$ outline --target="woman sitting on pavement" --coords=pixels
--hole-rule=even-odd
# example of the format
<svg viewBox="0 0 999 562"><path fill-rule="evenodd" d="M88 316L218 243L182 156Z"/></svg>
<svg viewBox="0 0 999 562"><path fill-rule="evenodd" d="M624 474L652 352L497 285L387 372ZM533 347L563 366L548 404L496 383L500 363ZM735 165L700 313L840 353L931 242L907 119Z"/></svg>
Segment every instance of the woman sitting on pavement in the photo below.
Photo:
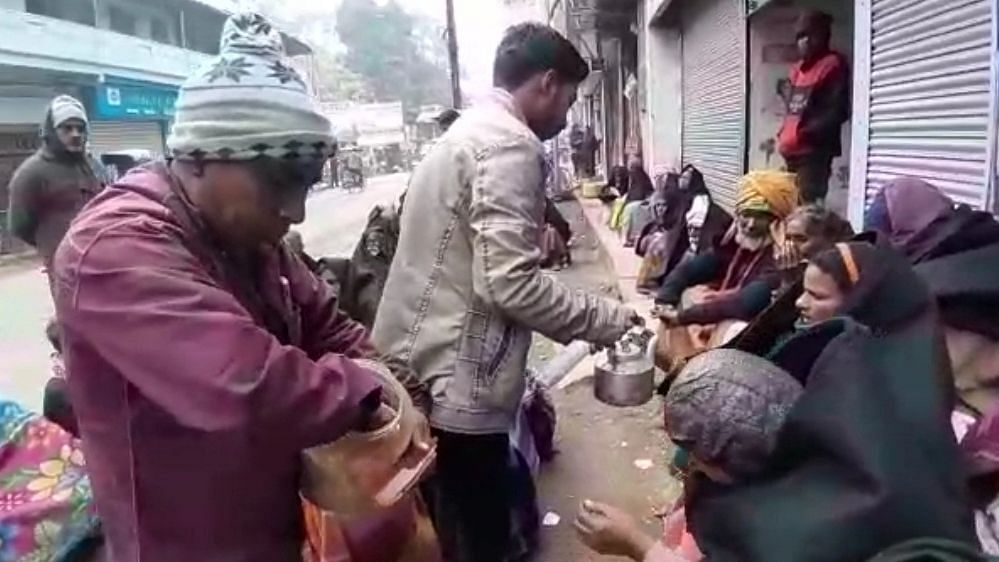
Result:
<svg viewBox="0 0 999 562"><path fill-rule="evenodd" d="M932 184L913 178L900 178L886 184L874 201L867 217L868 226L886 237L909 258L917 273L927 284L939 307L958 392L964 410L978 417L999 404L999 309L999 222L989 213L957 205Z"/></svg>
<svg viewBox="0 0 999 562"><path fill-rule="evenodd" d="M868 224L906 254L937 301L958 396L955 426L966 461L976 512L976 527L984 549L993 554L999 554L999 446L999 346L999 249L999 222L989 213L957 205L932 184L913 178L899 178L886 184L874 201L867 217Z"/></svg>
<svg viewBox="0 0 999 562"><path fill-rule="evenodd" d="M737 486L720 486L701 478L695 496L687 501L687 515L698 544L711 561L765 560L769 562L867 560L901 543L930 539L930 548L944 548L955 554L955 560L978 560L972 516L965 492L961 462L949 421L952 399L949 368L931 296L904 257L888 247L856 242L837 246L812 258L805 274L801 329L772 352L769 359L806 385L804 393L789 414L765 470L754 480Z"/></svg>
<svg viewBox="0 0 999 562"><path fill-rule="evenodd" d="M700 355L688 364L672 386L665 400L666 430L672 442L691 451L691 471L699 473L721 486L734 485L752 478L765 466L786 416L803 391L801 385L788 374L764 359L735 350L713 350ZM583 542L600 554L626 556L637 562L667 562L677 560L700 560L702 556L696 545L684 531L684 515L682 507L666 519L666 531L660 541L645 535L633 519L617 508L586 500L576 522L576 527ZM684 494L695 495L696 479L692 478Z"/></svg>
<svg viewBox="0 0 999 562"><path fill-rule="evenodd" d="M625 201L621 219L621 227L625 247L634 247L639 234L642 230L652 219L652 214L649 201L655 190L654 184L644 168L641 156L633 155L629 158L628 165L629 186L627 192L624 196Z"/></svg>
<svg viewBox="0 0 999 562"><path fill-rule="evenodd" d="M838 243L848 240L853 234L850 224L834 212L822 206L809 204L798 208L786 220L783 235L784 241L775 246L777 266L781 274L782 287L776 292L773 302L732 340L730 346L763 356L771 349L778 338L794 331L800 316L796 303L803 291L803 280L808 261Z"/></svg>
<svg viewBox="0 0 999 562"><path fill-rule="evenodd" d="M608 224L612 231L620 231L623 214L627 193L629 189L630 180L627 167L618 165L610 169L608 182L601 194L600 198L603 202L612 204L611 213Z"/></svg>
<svg viewBox="0 0 999 562"><path fill-rule="evenodd" d="M664 370L673 371L678 363L708 348L716 323L733 320L746 321L752 319L769 305L773 291L780 287L780 276L776 266L773 248L773 233L780 231L783 222L797 206L798 193L794 175L776 171L750 172L740 180L740 193L736 206L737 222L716 249L693 258L675 269L665 280L656 298L661 332L657 361Z"/></svg>
<svg viewBox="0 0 999 562"><path fill-rule="evenodd" d="M665 175L661 186L650 202L654 221L643 230L636 245L636 253L643 258L643 275L639 275L639 292L657 292L665 279L680 263L694 256L711 250L718 244L731 226L732 217L714 202L703 181L703 177L695 167L688 165L679 177L674 174Z"/></svg>
<svg viewBox="0 0 999 562"><path fill-rule="evenodd" d="M685 515L699 550L708 561L829 562L848 560L983 560L975 543L970 509L965 500L960 461L948 420L950 401L947 362L943 355L931 297L902 256L887 248L851 242L819 254L810 264L805 278L806 297L800 301L804 321L800 332L782 345L772 359L774 365L805 384L804 391L787 414L768 458L745 479L727 479L709 461L706 471L697 440L679 443L692 452L694 470L685 487ZM663 552L652 559L651 543L620 522L627 518L615 510L590 505L579 524L584 537L603 539L595 546L617 548L616 553L656 562L697 559L697 553L681 541L682 552ZM667 395L669 432L676 431L669 403L683 392L688 373L717 350L693 359ZM741 401L713 407L708 401L696 403L705 412L726 412ZM747 417L730 420L741 430ZM741 367L723 371L751 372ZM930 558L913 557L916 551Z"/></svg>

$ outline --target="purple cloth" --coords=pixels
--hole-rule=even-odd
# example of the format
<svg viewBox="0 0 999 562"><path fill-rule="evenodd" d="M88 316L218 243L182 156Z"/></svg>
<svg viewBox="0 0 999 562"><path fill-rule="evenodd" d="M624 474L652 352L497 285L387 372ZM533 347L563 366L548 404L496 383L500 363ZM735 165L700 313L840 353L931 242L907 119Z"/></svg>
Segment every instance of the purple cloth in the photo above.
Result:
<svg viewBox="0 0 999 562"><path fill-rule="evenodd" d="M954 209L954 203L936 187L920 179L908 177L899 177L885 184L878 197L883 198L887 211L887 225L882 224L881 229L888 225L888 230L883 232L889 236L892 243L896 248L904 249L916 238L924 236L927 230L950 216ZM872 207L877 208L880 204L876 202Z"/></svg>
<svg viewBox="0 0 999 562"><path fill-rule="evenodd" d="M80 427L99 516L103 522L112 559L173 562L183 560L261 562L300 560L303 536L299 491L300 450L335 440L355 425L380 386L370 373L352 360L373 353L364 330L341 314L329 289L284 247L263 253L257 274L243 278L224 274L202 226L191 216L182 219L170 201L171 191L167 169L162 166L135 171L98 196L76 219L55 258L55 305L61 323L70 394ZM239 279L249 279L257 298L236 297Z"/></svg>
<svg viewBox="0 0 999 562"><path fill-rule="evenodd" d="M960 447L967 464L968 471L972 477L999 474L999 407L993 409L975 423L961 441Z"/></svg>

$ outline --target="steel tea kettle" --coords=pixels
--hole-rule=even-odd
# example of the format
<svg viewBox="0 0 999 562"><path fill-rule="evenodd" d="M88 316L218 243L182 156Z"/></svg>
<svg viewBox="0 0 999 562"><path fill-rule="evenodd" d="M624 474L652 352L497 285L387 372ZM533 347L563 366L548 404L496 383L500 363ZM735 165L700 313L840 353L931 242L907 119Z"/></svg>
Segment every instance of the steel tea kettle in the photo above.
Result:
<svg viewBox="0 0 999 562"><path fill-rule="evenodd" d="M606 351L605 355L597 358L595 364L594 394L597 399L606 404L619 407L630 407L643 405L653 398L655 385L654 380L655 367L654 360L654 352L657 341L656 335L649 329L637 328L630 331Z"/></svg>

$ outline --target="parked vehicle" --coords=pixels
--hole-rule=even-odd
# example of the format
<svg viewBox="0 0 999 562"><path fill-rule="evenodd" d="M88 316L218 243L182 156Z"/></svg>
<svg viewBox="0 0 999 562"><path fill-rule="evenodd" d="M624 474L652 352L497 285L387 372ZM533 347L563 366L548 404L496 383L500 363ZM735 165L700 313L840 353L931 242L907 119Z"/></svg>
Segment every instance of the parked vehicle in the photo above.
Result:
<svg viewBox="0 0 999 562"><path fill-rule="evenodd" d="M106 152L101 154L99 160L102 165L106 167L108 173L113 181L123 176L131 169L154 160L157 155L153 151L142 149L128 149L120 151Z"/></svg>

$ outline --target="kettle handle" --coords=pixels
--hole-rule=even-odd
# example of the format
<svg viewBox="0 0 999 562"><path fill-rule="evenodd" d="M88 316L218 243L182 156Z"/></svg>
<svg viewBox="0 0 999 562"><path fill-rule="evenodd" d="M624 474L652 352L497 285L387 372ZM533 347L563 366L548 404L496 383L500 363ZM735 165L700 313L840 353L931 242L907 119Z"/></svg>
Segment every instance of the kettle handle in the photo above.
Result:
<svg viewBox="0 0 999 562"><path fill-rule="evenodd" d="M649 341L647 345L646 354L646 359L654 365L655 363L655 357L656 349L659 337L659 334L653 334Z"/></svg>

